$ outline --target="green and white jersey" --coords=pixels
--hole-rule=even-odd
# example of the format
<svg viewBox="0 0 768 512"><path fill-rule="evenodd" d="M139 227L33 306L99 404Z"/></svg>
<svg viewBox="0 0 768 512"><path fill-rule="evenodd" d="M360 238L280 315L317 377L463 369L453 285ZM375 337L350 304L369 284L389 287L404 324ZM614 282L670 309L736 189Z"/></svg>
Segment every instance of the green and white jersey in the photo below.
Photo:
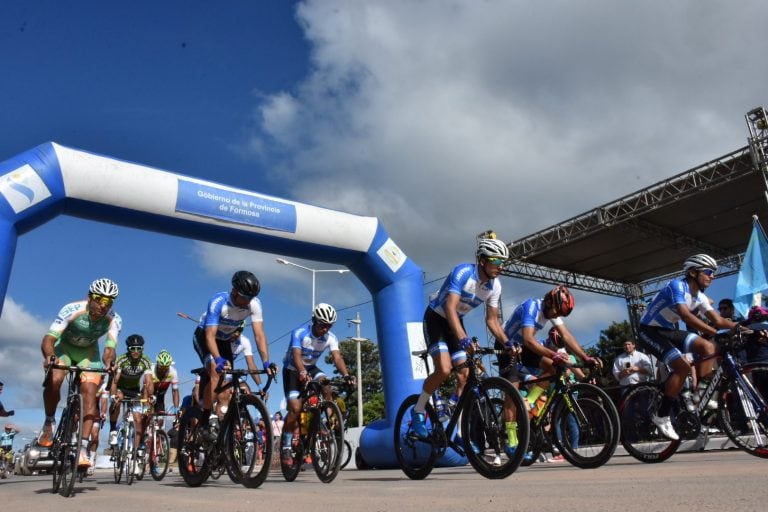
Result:
<svg viewBox="0 0 768 512"><path fill-rule="evenodd" d="M140 391L144 375L152 373L152 363L148 356L142 353L141 359L136 360L132 359L129 353L124 353L119 356L116 361L117 374L116 379L119 375L119 380L117 384L118 389L125 391Z"/></svg>

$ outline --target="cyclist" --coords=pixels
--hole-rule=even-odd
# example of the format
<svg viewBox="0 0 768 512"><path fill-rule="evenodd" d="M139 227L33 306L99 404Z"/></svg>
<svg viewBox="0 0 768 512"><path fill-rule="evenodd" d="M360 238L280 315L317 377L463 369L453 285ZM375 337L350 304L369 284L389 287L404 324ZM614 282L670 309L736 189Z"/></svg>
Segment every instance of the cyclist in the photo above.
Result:
<svg viewBox="0 0 768 512"><path fill-rule="evenodd" d="M5 458L6 465L11 464L13 460L13 444L14 438L20 431L15 429L13 425L6 423L4 428L4 432L0 433L0 458Z"/></svg>
<svg viewBox="0 0 768 512"><path fill-rule="evenodd" d="M599 359L588 356L567 328L562 318L571 314L575 306L575 299L568 289L561 284L548 291L541 299L529 298L516 307L504 325L504 331L508 341L505 348L520 348L520 366L540 370L538 377L555 375L554 365L569 364L568 352L572 353L588 364L602 366ZM499 355L499 365L501 376L511 381L515 386L519 386L519 367L514 364L508 354ZM559 336L551 335L554 343L561 344L565 351L546 347L546 340L540 342L536 337L536 333L542 329L550 322ZM549 385L549 381L539 381L529 390L527 400L533 406ZM514 449L516 445L517 418L508 418L507 427L509 438L509 448ZM502 348L501 343L497 338L495 347Z"/></svg>
<svg viewBox="0 0 768 512"><path fill-rule="evenodd" d="M127 352L119 356L115 364L116 370L110 391L113 401L110 411L110 428L109 445L114 448L117 444L117 423L120 412L120 405L123 399L132 399L141 398L148 400L153 396L152 363L148 356L143 353L145 342L144 338L138 334L132 334L126 338ZM135 443L143 453L145 448L142 442L147 406L139 404L132 408L135 428Z"/></svg>
<svg viewBox="0 0 768 512"><path fill-rule="evenodd" d="M69 303L62 308L42 340L41 347L45 367L52 361L64 365L76 365L82 367L111 367L115 357L115 348L122 323L121 317L111 309L119 291L116 283L106 278L101 278L92 282L89 288L87 300ZM50 379L46 384L43 394L46 418L38 440L40 446L51 447L55 422L55 411L60 399L60 389L66 374L64 370L53 369L49 374ZM81 391L85 413L83 417L83 432L91 432L93 422L98 415L96 393L104 375L98 373L84 372L81 375ZM84 436L78 462L79 467L89 467L88 446L89 441L88 436ZM98 339L106 335L106 340L100 362Z"/></svg>
<svg viewBox="0 0 768 512"><path fill-rule="evenodd" d="M434 362L435 371L425 379L420 396L411 413L412 427L415 434L421 437L429 436L425 425L425 407L433 393L448 377L452 367L463 363L466 359L466 350L474 344L463 326L463 316L482 304L486 304L486 325L494 337L502 344L509 341L498 320L501 284L498 278L501 267L509 257L509 249L505 243L495 238L483 238L479 242L476 254L476 263L461 263L453 269L426 308L423 321L424 335L428 350ZM468 377L468 369L464 368L457 373L457 396L461 393Z"/></svg>
<svg viewBox="0 0 768 512"><path fill-rule="evenodd" d="M232 290L217 293L209 300L207 308L193 336L193 345L206 371L201 386L203 397L203 414L201 420L201 430L209 440L215 440L218 434L218 417L213 410L213 405L220 378L219 373L233 360L231 341L235 333L246 318L250 317L253 334L264 368L274 374L277 370L276 366L270 363L267 340L264 330L261 301L256 297L260 291L260 284L254 273L242 270L234 273L231 280Z"/></svg>
<svg viewBox="0 0 768 512"><path fill-rule="evenodd" d="M171 389L174 412L178 413L180 406L180 397L178 373L173 365L174 362L172 356L168 350L163 349L158 354L152 369L151 377L153 382L154 402L155 400L154 409L157 414L166 414L165 399L166 393L169 388ZM160 427L164 428L164 419L160 418L158 421Z"/></svg>
<svg viewBox="0 0 768 512"><path fill-rule="evenodd" d="M736 327L735 323L720 316L704 293L713 281L717 268L716 260L705 254L695 254L683 262L683 276L673 279L652 299L640 321L639 339L644 349L670 368L671 372L666 381L664 395L658 410L651 419L663 435L673 440L680 439L670 420L670 411L691 369L691 365L682 354L689 352L694 352L694 362L699 379L697 392L694 396L694 401L698 402L702 392L708 385L714 362L713 358L697 362L701 358L715 354L715 345L701 336L714 336L719 329ZM691 329L698 332L682 331L677 323L682 320ZM699 309L703 312L710 323L704 321L692 312ZM717 403L712 399L707 407L716 409Z"/></svg>
<svg viewBox="0 0 768 512"><path fill-rule="evenodd" d="M340 351L337 337L330 330L337 319L337 313L331 305L322 302L314 307L311 321L304 324L291 332L290 344L283 361L283 383L287 404L287 412L283 426L281 459L283 463L289 466L293 464L291 458L291 447L294 433L303 403L300 397L302 385L310 380L321 381L328 379L323 370L317 367L316 363L327 347L336 367L350 385L354 385L355 379L349 374L343 357ZM324 391L326 400L332 399L330 386L325 386Z"/></svg>

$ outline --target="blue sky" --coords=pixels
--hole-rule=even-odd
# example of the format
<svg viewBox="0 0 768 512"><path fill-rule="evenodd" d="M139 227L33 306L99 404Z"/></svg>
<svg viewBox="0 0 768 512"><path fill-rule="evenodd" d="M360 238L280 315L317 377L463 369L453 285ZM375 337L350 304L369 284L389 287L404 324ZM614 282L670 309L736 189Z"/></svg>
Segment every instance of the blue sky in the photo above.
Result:
<svg viewBox="0 0 768 512"><path fill-rule="evenodd" d="M425 270L425 281L436 281L457 263L471 259L475 234L490 228L512 241L743 146L747 135L743 114L766 102L767 69L750 61L750 49L767 47L762 3L649 2L628 6L607 1L500 2L232 1L223 5L199 1L108 3L9 0L0 4L0 161L48 141L248 190L379 219L397 244ZM246 267L261 277L271 359L282 358L289 331L310 316L311 273L275 263L275 256L68 217L59 217L20 237L0 322L0 379L6 386L0 400L18 412L14 421L30 431L41 423L39 342L61 305L83 297L92 279L109 275L122 289L115 307L126 323L120 340L135 332L145 335L152 357L163 347L172 351L184 380L198 363L191 349L192 323L175 315L180 311L197 317L212 294L227 288L231 272ZM376 339L369 294L352 274L318 273L316 298L337 305L343 320L362 314L362 336ZM577 292L578 305L568 324L585 345L612 321L626 319L623 301ZM547 289L542 284L504 279L504 310ZM483 336L481 313L467 317L468 329ZM354 335L355 329L342 320L334 329L340 338ZM714 298L732 294L732 283L713 286ZM326 269L326 264L289 258L311 268ZM272 410L279 406L281 385L269 401ZM425 297L440 284L425 285Z"/></svg>

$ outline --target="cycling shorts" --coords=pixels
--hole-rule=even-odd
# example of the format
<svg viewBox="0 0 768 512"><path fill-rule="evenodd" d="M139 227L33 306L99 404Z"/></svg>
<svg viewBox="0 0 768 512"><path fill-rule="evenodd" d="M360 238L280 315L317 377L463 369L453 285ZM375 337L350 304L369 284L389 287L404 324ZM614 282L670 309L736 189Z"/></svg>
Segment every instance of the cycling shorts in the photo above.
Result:
<svg viewBox="0 0 768 512"><path fill-rule="evenodd" d="M63 346L66 344L57 343L54 349L57 357L57 364L69 366L75 365L82 368L87 367L102 369L103 365L99 358L98 344L95 351L89 351L90 347L82 348L69 345ZM103 373L87 372L81 372L80 377L81 383L93 383L98 387L101 383L104 375Z"/></svg>
<svg viewBox="0 0 768 512"><path fill-rule="evenodd" d="M429 307L427 307L423 319L423 328L424 336L429 354L434 357L441 352L446 352L450 354L452 362L457 365L466 359L466 352L460 348L460 341L456 335L449 326L448 321ZM462 317L460 321L463 329L464 326Z"/></svg>
<svg viewBox="0 0 768 512"><path fill-rule="evenodd" d="M660 361L668 365L675 360L683 357L683 353L691 352L693 343L698 336L697 334L686 331L665 328L654 326L640 325L638 341L638 346L644 350L647 354L652 354Z"/></svg>
<svg viewBox="0 0 768 512"><path fill-rule="evenodd" d="M299 372L284 365L282 373L284 393L287 400L294 400L299 399L302 385L299 381ZM312 365L314 366L305 366L305 369L312 378L312 380L321 380L328 377L319 367Z"/></svg>

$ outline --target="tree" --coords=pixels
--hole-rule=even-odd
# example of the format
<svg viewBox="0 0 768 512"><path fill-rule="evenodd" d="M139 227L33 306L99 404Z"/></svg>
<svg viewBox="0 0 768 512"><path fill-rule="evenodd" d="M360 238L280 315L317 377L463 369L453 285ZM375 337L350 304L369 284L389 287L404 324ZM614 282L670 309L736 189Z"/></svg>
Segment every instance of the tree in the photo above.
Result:
<svg viewBox="0 0 768 512"><path fill-rule="evenodd" d="M377 345L370 340L360 341L361 355L361 368L363 399L364 406L363 411L363 420L365 425L384 416L384 400L379 355ZM347 339L340 341L339 348L347 367L349 375L357 376L357 342ZM349 427L357 426L357 398L353 396L347 402L347 406L350 412ZM324 359L326 364L333 365L330 353ZM334 374L339 375L338 369L334 368Z"/></svg>

